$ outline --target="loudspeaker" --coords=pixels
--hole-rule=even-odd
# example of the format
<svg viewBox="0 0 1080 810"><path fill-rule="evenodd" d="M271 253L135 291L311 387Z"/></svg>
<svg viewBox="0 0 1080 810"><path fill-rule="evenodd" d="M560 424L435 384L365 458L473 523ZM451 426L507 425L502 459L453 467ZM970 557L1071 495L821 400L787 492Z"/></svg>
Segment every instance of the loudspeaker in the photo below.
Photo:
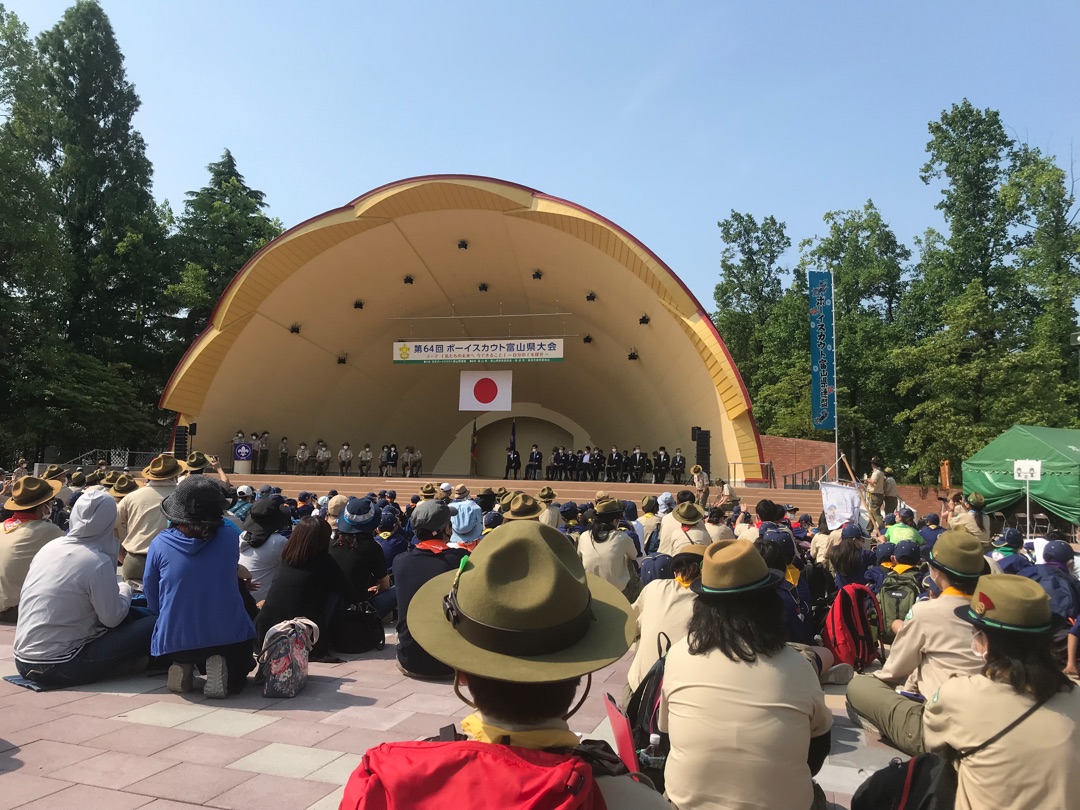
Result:
<svg viewBox="0 0 1080 810"><path fill-rule="evenodd" d="M197 423L192 422L187 430L188 434L193 437L197 434Z"/></svg>
<svg viewBox="0 0 1080 810"><path fill-rule="evenodd" d="M189 452L188 446L189 430L187 426L177 426L175 430L174 437L173 452L176 458L181 460L186 459Z"/></svg>
<svg viewBox="0 0 1080 810"><path fill-rule="evenodd" d="M697 434L694 438L696 445L696 452L695 463L699 465L707 472L711 472L711 431L699 428L695 428Z"/></svg>
<svg viewBox="0 0 1080 810"><path fill-rule="evenodd" d="M697 426L691 426L691 441L696 442L698 438L698 434L701 428Z"/></svg>

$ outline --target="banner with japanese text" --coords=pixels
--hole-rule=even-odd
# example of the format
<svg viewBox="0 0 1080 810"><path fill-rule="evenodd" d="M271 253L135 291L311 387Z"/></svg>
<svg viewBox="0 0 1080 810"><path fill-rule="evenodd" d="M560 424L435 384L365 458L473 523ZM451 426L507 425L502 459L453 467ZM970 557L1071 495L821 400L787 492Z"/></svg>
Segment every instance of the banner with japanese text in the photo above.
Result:
<svg viewBox="0 0 1080 810"><path fill-rule="evenodd" d="M836 430L836 374L834 338L833 277L830 271L809 270L808 274L809 288L811 347L811 394L813 426L822 430Z"/></svg>
<svg viewBox="0 0 1080 810"><path fill-rule="evenodd" d="M393 343L393 363L398 364L469 363L516 362L561 362L563 358L563 339L540 340L534 339L424 341L402 341Z"/></svg>

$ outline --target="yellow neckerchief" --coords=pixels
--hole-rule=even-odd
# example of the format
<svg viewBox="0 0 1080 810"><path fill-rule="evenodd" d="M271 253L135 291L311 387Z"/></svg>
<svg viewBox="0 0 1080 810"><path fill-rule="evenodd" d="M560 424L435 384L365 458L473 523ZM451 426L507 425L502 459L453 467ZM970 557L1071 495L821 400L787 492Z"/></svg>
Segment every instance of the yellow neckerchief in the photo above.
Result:
<svg viewBox="0 0 1080 810"><path fill-rule="evenodd" d="M800 569L792 565L788 565L786 569L785 578L791 585L797 587L800 579L801 573Z"/></svg>
<svg viewBox="0 0 1080 810"><path fill-rule="evenodd" d="M652 518L656 515L654 513L646 512L642 514L642 520L647 520Z"/></svg>
<svg viewBox="0 0 1080 810"><path fill-rule="evenodd" d="M683 589L688 589L694 580L694 579L687 580L682 577L682 575L676 575L674 579Z"/></svg>
<svg viewBox="0 0 1080 810"><path fill-rule="evenodd" d="M380 532L379 535L382 539L389 539L393 533L393 532L388 531L386 532Z"/></svg>
<svg viewBox="0 0 1080 810"><path fill-rule="evenodd" d="M555 719L548 721L549 725L545 727L504 728L485 721L478 712L466 717L461 724L462 731L472 740L490 743L512 745L530 749L573 748L579 745L579 738L574 732L570 731L565 721Z"/></svg>
<svg viewBox="0 0 1080 810"><path fill-rule="evenodd" d="M913 570L917 567L912 565L897 562L893 567L892 565L894 571L898 574L902 574L909 570Z"/></svg>
<svg viewBox="0 0 1080 810"><path fill-rule="evenodd" d="M886 560L880 563L881 567L888 569L894 569L895 564L890 560Z"/></svg>
<svg viewBox="0 0 1080 810"><path fill-rule="evenodd" d="M952 586L949 586L942 590L942 596L960 596L967 600L970 600L971 596Z"/></svg>

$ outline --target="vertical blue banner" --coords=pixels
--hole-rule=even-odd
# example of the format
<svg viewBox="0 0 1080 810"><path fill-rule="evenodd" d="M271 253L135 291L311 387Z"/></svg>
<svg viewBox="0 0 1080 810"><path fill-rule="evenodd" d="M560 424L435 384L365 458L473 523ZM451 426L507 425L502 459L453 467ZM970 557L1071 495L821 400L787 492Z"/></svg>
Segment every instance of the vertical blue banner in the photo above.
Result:
<svg viewBox="0 0 1080 810"><path fill-rule="evenodd" d="M831 272L810 270L808 274L809 288L811 346L811 393L813 426L818 429L836 430L836 372L834 339L833 278Z"/></svg>

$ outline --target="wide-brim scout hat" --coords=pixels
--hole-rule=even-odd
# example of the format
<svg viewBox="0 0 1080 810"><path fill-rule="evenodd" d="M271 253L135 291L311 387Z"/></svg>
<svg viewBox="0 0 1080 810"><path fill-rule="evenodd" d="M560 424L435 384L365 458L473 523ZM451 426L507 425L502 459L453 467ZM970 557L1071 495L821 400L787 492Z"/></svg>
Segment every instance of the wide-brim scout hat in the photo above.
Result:
<svg viewBox="0 0 1080 810"><path fill-rule="evenodd" d="M683 502L676 507L672 513L675 518L680 524L688 526L693 525L704 519L705 514L701 507L693 502Z"/></svg>
<svg viewBox="0 0 1080 810"><path fill-rule="evenodd" d="M11 496L4 504L4 508L11 511L24 511L32 509L56 498L63 485L58 481L48 481L44 479L31 476L24 476L14 483Z"/></svg>
<svg viewBox="0 0 1080 810"><path fill-rule="evenodd" d="M228 506L228 501L220 485L215 479L202 476L193 476L182 481L174 492L162 501L161 508L167 519L175 524L199 522L211 522L221 519Z"/></svg>
<svg viewBox="0 0 1080 810"><path fill-rule="evenodd" d="M427 483L422 486L419 491L421 498L428 500L434 499L438 493L438 490L433 483Z"/></svg>
<svg viewBox="0 0 1080 810"><path fill-rule="evenodd" d="M643 498L641 504L643 512L650 513L656 513L659 507L657 497L650 495Z"/></svg>
<svg viewBox="0 0 1080 810"><path fill-rule="evenodd" d="M206 455L201 451L192 451L188 456L186 460L186 467L189 472L194 472L203 470L209 467L210 463Z"/></svg>
<svg viewBox="0 0 1080 810"><path fill-rule="evenodd" d="M527 520L535 520L546 511L546 507L531 496L525 493L521 493L514 496L509 505L509 509L503 514L504 520L510 521Z"/></svg>
<svg viewBox="0 0 1080 810"><path fill-rule="evenodd" d="M954 612L957 617L978 627L1021 633L1047 633L1052 629L1053 619L1048 593L1038 582L1023 576L1004 574L991 574L980 577L969 603L957 608Z"/></svg>
<svg viewBox="0 0 1080 810"><path fill-rule="evenodd" d="M557 496L550 486L545 486L539 491L537 498L541 501L547 503L553 502Z"/></svg>
<svg viewBox="0 0 1080 810"><path fill-rule="evenodd" d="M690 544L682 547L678 553L672 555L671 560L672 564L682 561L689 561L701 563L708 546L697 544Z"/></svg>
<svg viewBox="0 0 1080 810"><path fill-rule="evenodd" d="M782 573L769 569L762 556L749 541L737 539L728 539L715 542L705 549L701 566L701 578L689 586L699 596L723 598L735 597L775 587L782 578Z"/></svg>
<svg viewBox="0 0 1080 810"><path fill-rule="evenodd" d="M927 558L929 565L952 575L970 579L989 573L991 569L983 553L981 540L963 529L946 531L940 534L932 549L928 553Z"/></svg>
<svg viewBox="0 0 1080 810"><path fill-rule="evenodd" d="M452 489L452 496L456 499L467 499L470 494L470 490L463 484L459 484Z"/></svg>
<svg viewBox="0 0 1080 810"><path fill-rule="evenodd" d="M110 488L115 485L120 478L124 473L119 470L109 470L101 480L101 484L107 488Z"/></svg>
<svg viewBox="0 0 1080 810"><path fill-rule="evenodd" d="M503 486L499 486L494 492L496 498L501 500L509 491Z"/></svg>
<svg viewBox="0 0 1080 810"><path fill-rule="evenodd" d="M695 464L690 469L691 474L696 474L702 472L703 468L699 465Z"/></svg>
<svg viewBox="0 0 1080 810"><path fill-rule="evenodd" d="M139 484L133 477L123 474L121 474L109 490L109 494L117 500L121 500L124 496L139 489Z"/></svg>
<svg viewBox="0 0 1080 810"><path fill-rule="evenodd" d="M474 496L478 498L486 496L495 496L495 492L492 488L488 487L483 487L477 491L476 496Z"/></svg>
<svg viewBox="0 0 1080 810"><path fill-rule="evenodd" d="M871 464L883 467L885 466L885 461L879 456L874 456L871 460Z"/></svg>
<svg viewBox="0 0 1080 810"><path fill-rule="evenodd" d="M602 579L586 573L575 550L561 532L536 522L519 521L504 524L490 532L457 571L450 571L427 582L411 600L407 618L409 629L418 643L435 658L460 671L507 682L538 683L569 680L600 669L624 656L637 633L631 607L618 589Z"/></svg>
<svg viewBox="0 0 1080 810"><path fill-rule="evenodd" d="M59 465L52 464L47 467L42 476L43 479L48 480L60 480L67 476L67 470Z"/></svg>
<svg viewBox="0 0 1080 810"><path fill-rule="evenodd" d="M86 484L86 475L80 471L76 471L70 475L70 482L73 487L84 487Z"/></svg>
<svg viewBox="0 0 1080 810"><path fill-rule="evenodd" d="M986 501L984 496L977 492L973 492L966 495L965 498L970 505L976 509L982 509L985 505Z"/></svg>
<svg viewBox="0 0 1080 810"><path fill-rule="evenodd" d="M188 470L188 466L171 455L162 454L156 457L141 472L142 476L148 480L160 481L173 479Z"/></svg>
<svg viewBox="0 0 1080 810"><path fill-rule="evenodd" d="M601 515L622 514L625 510L624 503L620 500L612 498L609 498L598 501L594 506L594 512L597 516Z"/></svg>

